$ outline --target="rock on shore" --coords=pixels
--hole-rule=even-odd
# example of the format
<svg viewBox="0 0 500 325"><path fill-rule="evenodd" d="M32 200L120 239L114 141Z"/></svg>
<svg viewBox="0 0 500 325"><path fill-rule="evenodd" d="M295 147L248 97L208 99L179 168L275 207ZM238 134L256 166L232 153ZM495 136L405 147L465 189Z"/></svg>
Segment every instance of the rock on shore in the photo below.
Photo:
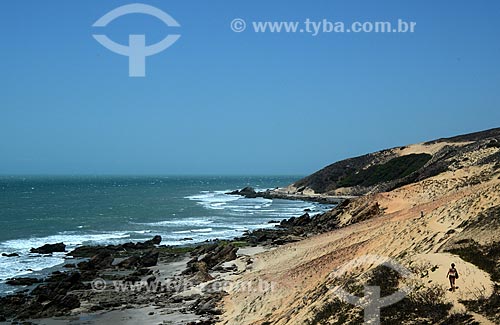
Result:
<svg viewBox="0 0 500 325"><path fill-rule="evenodd" d="M66 246L65 244L61 242L61 243L50 244L46 244L40 247L36 248L31 248L30 253L47 254L51 254L55 252L65 252L66 250Z"/></svg>

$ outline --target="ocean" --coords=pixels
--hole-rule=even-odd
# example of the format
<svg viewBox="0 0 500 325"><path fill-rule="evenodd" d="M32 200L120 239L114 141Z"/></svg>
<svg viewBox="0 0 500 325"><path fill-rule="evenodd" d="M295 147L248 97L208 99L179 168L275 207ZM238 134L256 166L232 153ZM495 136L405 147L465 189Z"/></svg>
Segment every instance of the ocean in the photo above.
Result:
<svg viewBox="0 0 500 325"><path fill-rule="evenodd" d="M0 253L19 253L19 257L0 257L0 293L5 293L12 289L2 283L8 278L35 273L57 266L64 262L64 253L55 253L51 256L41 256L29 253L30 248L40 246L46 243L65 242L68 251L80 245L115 244L131 241L142 241L161 234L164 245L180 245L214 239L229 239L240 235L246 230L275 226L268 221L300 216L306 208L311 210L310 215L327 211L331 206L310 202L257 198L252 200L224 193L250 185L258 190L287 186L301 176L203 177L146 176L136 177L87 177L0 177Z"/></svg>

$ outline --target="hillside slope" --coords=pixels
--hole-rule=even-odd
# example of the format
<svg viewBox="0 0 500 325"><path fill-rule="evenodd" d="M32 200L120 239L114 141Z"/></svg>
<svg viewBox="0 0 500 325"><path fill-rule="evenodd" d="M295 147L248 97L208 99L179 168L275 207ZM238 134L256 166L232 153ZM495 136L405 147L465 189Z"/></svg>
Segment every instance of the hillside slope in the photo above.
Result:
<svg viewBox="0 0 500 325"><path fill-rule="evenodd" d="M291 193L313 193L335 195L358 195L391 190L407 184L420 181L434 176L448 170L454 170L461 167L473 164L482 164L491 161L499 161L499 156L495 150L486 151L480 160L468 163L461 161L457 158L467 159L467 153L489 148L494 149L500 147L500 128L490 130L407 146L384 150L354 158L343 160L330 165L307 177L296 182L288 187L287 191Z"/></svg>
<svg viewBox="0 0 500 325"><path fill-rule="evenodd" d="M495 324L500 317L500 273L498 266L500 262L500 166L499 129L475 134L383 151L334 164L298 182L290 188L304 188L333 193L340 190L368 194L352 200L317 218L329 223L334 218L337 229L296 242L281 246L252 257L252 262L245 271L233 279L234 285L224 300L221 324L360 324L363 319L363 311L344 302L333 294L332 289L341 286L362 297L362 286L366 284L381 285L383 293L393 292L403 285L410 285L414 289L406 298L392 306L382 309L381 324ZM427 154L431 156L421 167L410 173L399 167L402 177L366 186L362 185L351 188L339 188L337 184L346 178L353 169L361 173L376 165L382 166L396 158L413 154ZM366 258L370 254L393 260L411 270L413 276L406 280L373 261L352 269L344 277L332 276L332 272L353 260ZM446 274L451 261L456 264L461 276L457 281L459 289L455 292L449 292ZM272 283L272 290L241 290L246 284L261 281ZM376 213L365 213L373 206L377 206ZM368 172L363 179L369 179L374 175ZM414 157L404 162L411 166Z"/></svg>

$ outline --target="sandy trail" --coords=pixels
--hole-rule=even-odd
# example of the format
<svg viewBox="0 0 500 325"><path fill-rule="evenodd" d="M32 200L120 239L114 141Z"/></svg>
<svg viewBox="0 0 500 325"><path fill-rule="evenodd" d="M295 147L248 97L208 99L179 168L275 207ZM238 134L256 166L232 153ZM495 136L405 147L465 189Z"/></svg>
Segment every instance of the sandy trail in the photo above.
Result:
<svg viewBox="0 0 500 325"><path fill-rule="evenodd" d="M447 253L431 253L429 254L420 254L415 256L413 260L418 263L428 263L434 267L435 271L429 273L426 278L430 283L440 285L446 288L450 288L449 280L445 277L452 263L455 264L459 274L459 279L456 280L456 286L459 288L454 292L446 291L446 300L452 302L456 306L465 308L458 300L476 300L480 297L489 297L493 292L493 283L490 278L489 274L481 270L474 265L463 260L458 256ZM455 310L458 312L465 310Z"/></svg>
<svg viewBox="0 0 500 325"><path fill-rule="evenodd" d="M496 325L481 315L467 310L460 300L476 300L482 297L489 297L493 292L493 283L487 273L481 270L474 265L463 260L459 257L455 255L447 253L435 253L433 254L422 254L415 256L414 261L418 263L428 263L434 267L435 271L429 273L425 280L428 280L427 284L437 284L446 288L450 288L449 280L445 276L452 263L454 263L459 273L459 279L457 279L455 285L457 288L454 292L447 290L445 296L445 300L453 304L451 311L453 313L462 313L467 312L471 314L478 323L488 325Z"/></svg>

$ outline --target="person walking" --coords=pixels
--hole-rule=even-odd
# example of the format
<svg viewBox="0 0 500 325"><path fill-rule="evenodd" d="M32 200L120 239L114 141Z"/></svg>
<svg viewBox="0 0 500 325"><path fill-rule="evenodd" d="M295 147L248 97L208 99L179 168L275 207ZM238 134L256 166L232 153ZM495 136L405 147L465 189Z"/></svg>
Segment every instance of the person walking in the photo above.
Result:
<svg viewBox="0 0 500 325"><path fill-rule="evenodd" d="M456 287L455 284L455 280L459 278L459 275L454 263L453 264L452 262L451 267L448 272L446 277L449 279L450 283L450 291L455 291Z"/></svg>

